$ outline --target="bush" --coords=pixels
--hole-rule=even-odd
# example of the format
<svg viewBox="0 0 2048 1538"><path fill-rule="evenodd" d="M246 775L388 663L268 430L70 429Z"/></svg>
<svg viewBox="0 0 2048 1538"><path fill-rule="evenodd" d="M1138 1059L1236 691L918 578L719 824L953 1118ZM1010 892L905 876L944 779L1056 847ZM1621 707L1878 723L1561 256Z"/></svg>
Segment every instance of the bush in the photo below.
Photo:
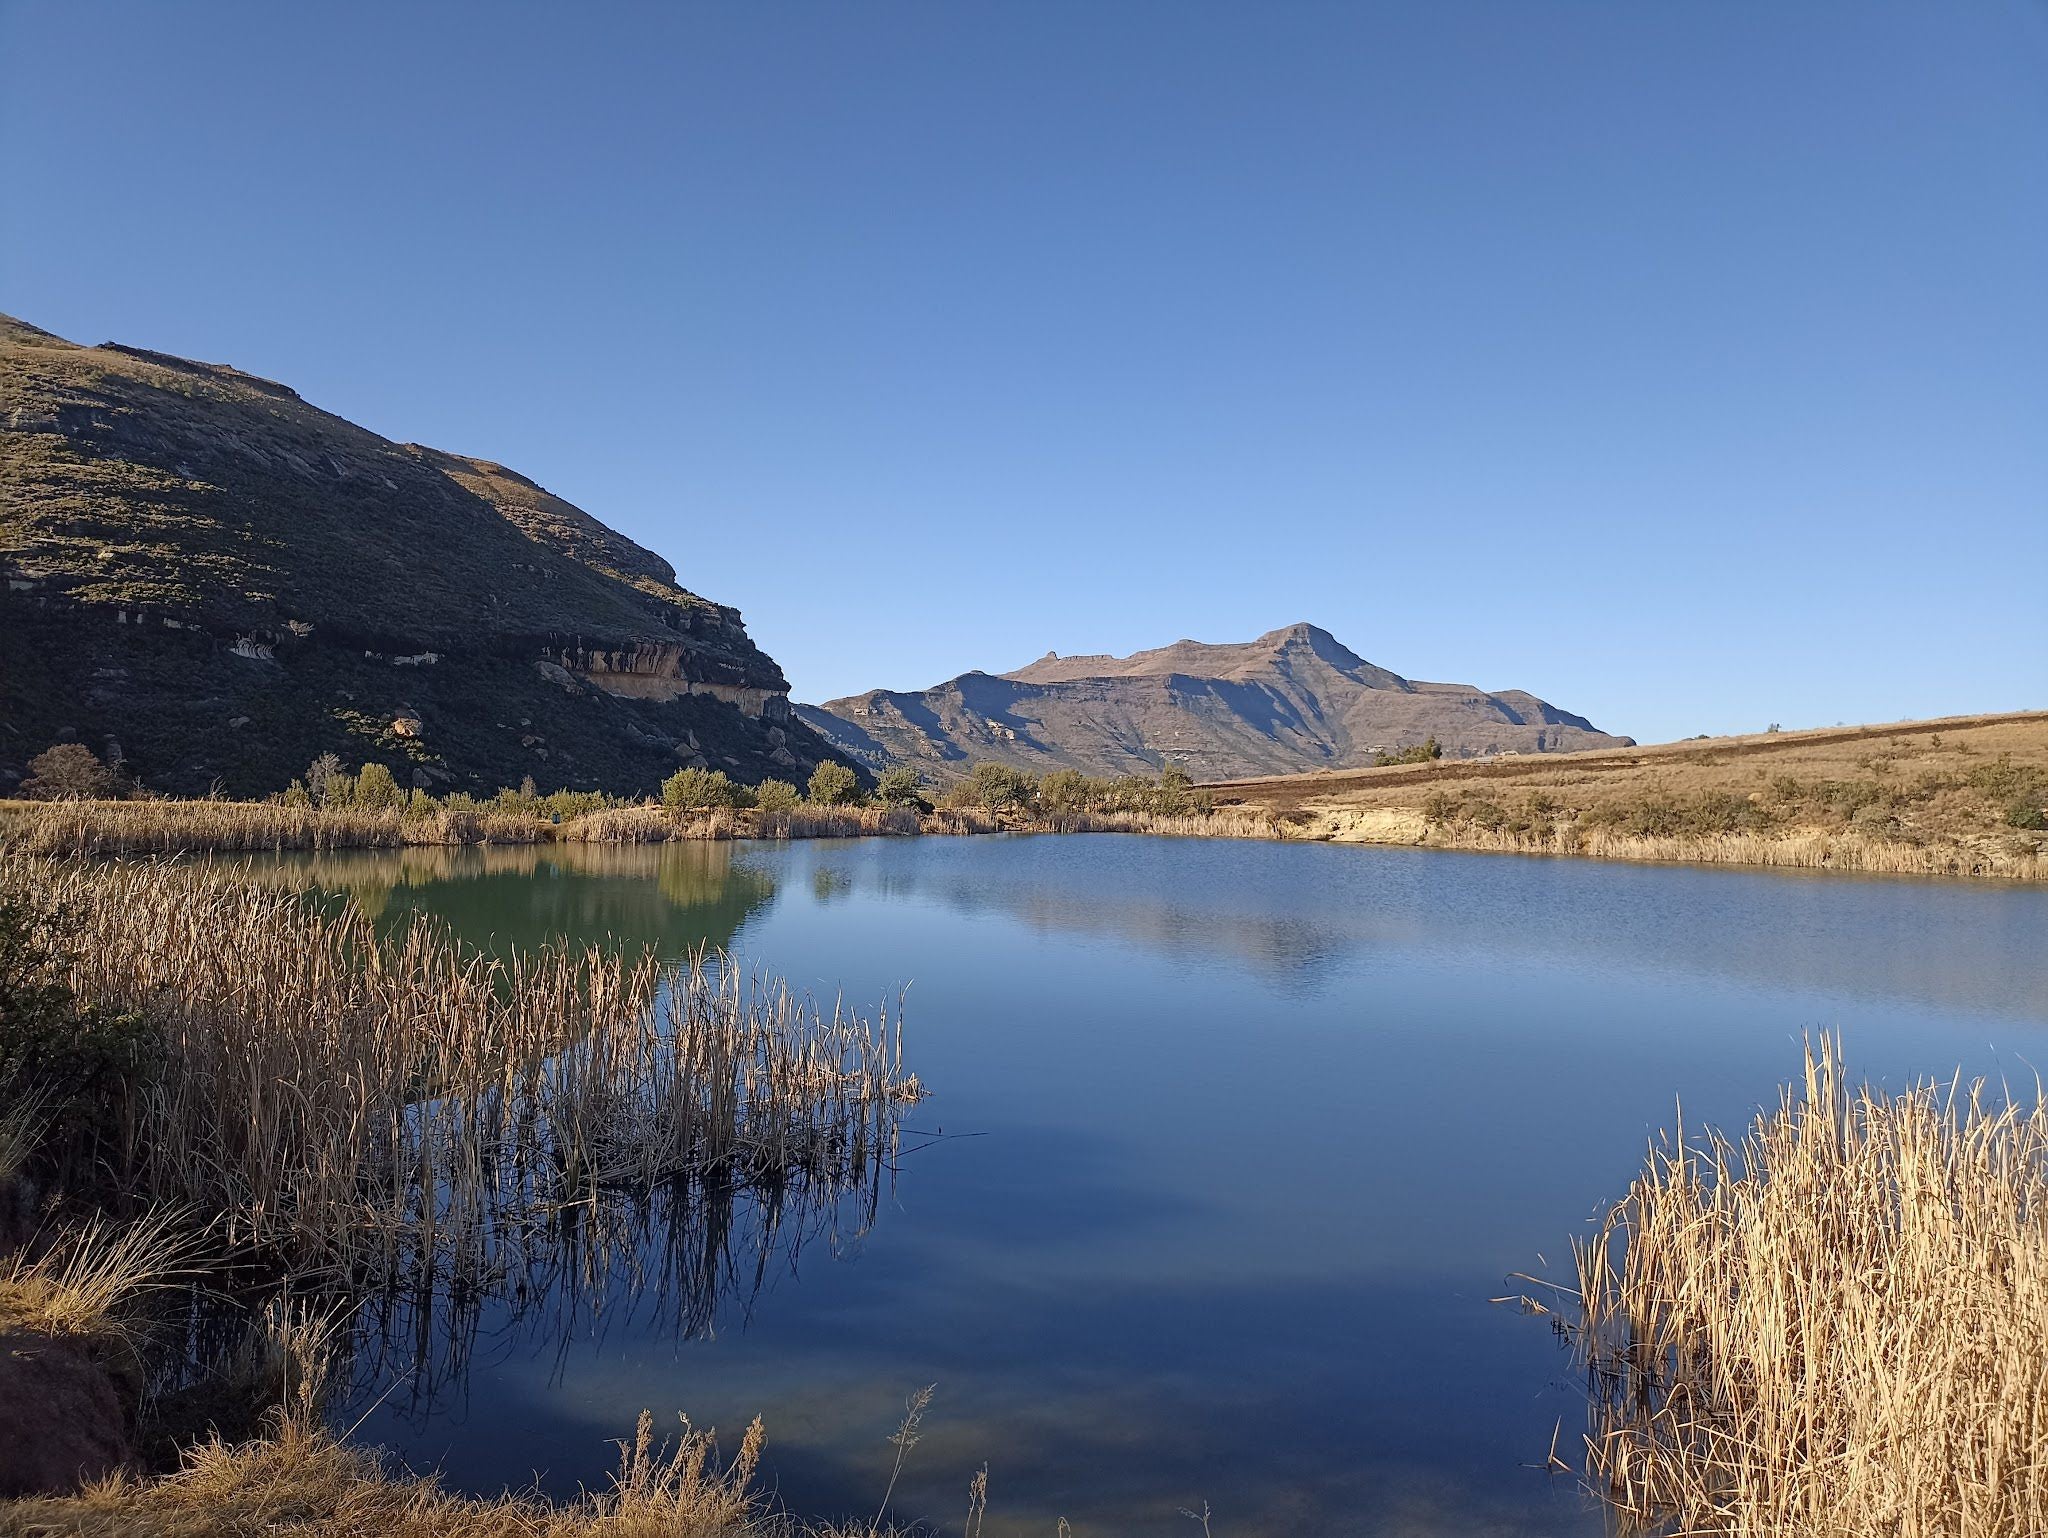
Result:
<svg viewBox="0 0 2048 1538"><path fill-rule="evenodd" d="M662 803L673 810L704 810L736 807L742 804L742 790L723 770L707 770L685 767L669 777L662 785Z"/></svg>
<svg viewBox="0 0 2048 1538"><path fill-rule="evenodd" d="M1427 763L1442 759L1442 749L1437 739L1432 735L1423 744L1399 749L1389 752L1379 752L1374 756L1373 767L1379 767Z"/></svg>
<svg viewBox="0 0 2048 1538"><path fill-rule="evenodd" d="M904 806L925 804L920 791L920 778L916 770L906 765L899 765L888 770L877 780L875 797L887 805Z"/></svg>
<svg viewBox="0 0 2048 1538"><path fill-rule="evenodd" d="M365 810L381 810L399 806L406 798L405 793L401 791L390 769L381 763L371 762L363 765L356 779L352 805Z"/></svg>
<svg viewBox="0 0 2048 1538"><path fill-rule="evenodd" d="M1161 770L1155 810L1166 815L1181 815L1189 811L1192 804L1192 778L1183 768L1169 764Z"/></svg>
<svg viewBox="0 0 2048 1538"><path fill-rule="evenodd" d="M30 776L21 785L21 795L31 799L52 800L105 799L118 797L125 793L125 782L119 772L106 766L90 748L78 743L66 743L53 746L29 761Z"/></svg>
<svg viewBox="0 0 2048 1538"><path fill-rule="evenodd" d="M1441 788L1430 792L1423 802L1422 811L1426 822L1440 826L1450 823L1458 814L1459 802L1456 798Z"/></svg>
<svg viewBox="0 0 2048 1538"><path fill-rule="evenodd" d="M959 800L967 806L977 806L992 812L1027 809L1032 803L1037 787L1036 779L1027 772L1006 764L987 762L977 765L959 790Z"/></svg>
<svg viewBox="0 0 2048 1538"><path fill-rule="evenodd" d="M1063 768L1049 772L1040 779L1037 798L1041 810L1052 815L1070 814L1090 809L1092 783L1074 769Z"/></svg>
<svg viewBox="0 0 2048 1538"><path fill-rule="evenodd" d="M859 779L852 769L835 761L827 761L819 764L810 777L808 791L809 800L817 804L827 806L850 804L859 797Z"/></svg>
<svg viewBox="0 0 2048 1538"><path fill-rule="evenodd" d="M795 808L799 800L799 793L795 785L782 780L770 778L762 781L754 790L755 803L758 809L765 814L786 814Z"/></svg>

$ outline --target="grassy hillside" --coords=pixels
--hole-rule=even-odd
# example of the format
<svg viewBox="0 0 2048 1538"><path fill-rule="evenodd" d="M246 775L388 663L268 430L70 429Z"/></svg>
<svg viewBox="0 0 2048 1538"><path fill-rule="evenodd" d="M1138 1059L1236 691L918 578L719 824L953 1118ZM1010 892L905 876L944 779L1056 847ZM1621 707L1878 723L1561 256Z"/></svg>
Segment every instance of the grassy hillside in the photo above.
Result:
<svg viewBox="0 0 2048 1538"><path fill-rule="evenodd" d="M1661 746L1234 781L1213 787L1216 803L1274 817L1293 834L1330 840L1847 868L2039 876L2048 873L2048 713L2020 713L1692 741Z"/></svg>
<svg viewBox="0 0 2048 1538"><path fill-rule="evenodd" d="M749 777L802 774L832 750L787 714L786 680L731 610L681 588L669 563L529 480L496 464L388 440L304 402L292 389L233 369L110 344L85 348L0 316L0 565L0 787L19 774L28 756L62 738L121 753L157 789L274 790L318 752L383 759L436 785L539 782L635 791L696 757Z"/></svg>

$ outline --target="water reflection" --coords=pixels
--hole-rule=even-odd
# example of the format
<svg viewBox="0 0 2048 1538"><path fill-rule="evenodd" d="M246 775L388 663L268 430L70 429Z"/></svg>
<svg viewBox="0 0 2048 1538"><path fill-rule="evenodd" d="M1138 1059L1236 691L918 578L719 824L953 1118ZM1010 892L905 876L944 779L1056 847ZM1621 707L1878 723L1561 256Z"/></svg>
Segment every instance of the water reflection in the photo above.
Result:
<svg viewBox="0 0 2048 1538"><path fill-rule="evenodd" d="M888 901L936 903L963 915L1000 914L1042 932L1113 938L1147 952L1187 962L1234 956L1291 989L1306 990L1362 955L1418 948L1461 950L1547 963L1562 955L1587 956L1653 973L1689 968L1731 979L1877 998L1905 996L1948 1007L2005 1009L2030 1019L2048 1016L2048 991L2030 971L2016 975L2004 964L2017 947L2048 946L2048 892L2019 885L1939 879L1648 865L1431 851L1093 835L951 842L910 857L880 844L810 850L813 885Z"/></svg>
<svg viewBox="0 0 2048 1538"><path fill-rule="evenodd" d="M534 947L551 940L601 941L608 938L650 944L666 957L681 957L697 947L729 948L748 921L774 904L776 883L764 868L736 855L732 843L707 841L653 845L437 846L335 851L284 857L274 863L322 888L348 895L370 915L391 924L417 913L444 919L470 942L496 950Z"/></svg>
<svg viewBox="0 0 2048 1538"><path fill-rule="evenodd" d="M608 1272L572 1258L522 1275L480 1304L435 1296L430 1324L462 1350L423 1356L414 1302L392 1308L354 1374L362 1433L469 1488L597 1483L641 1408L732 1428L767 1417L771 1479L799 1511L873 1515L905 1391L935 1380L941 1396L898 1492L898 1513L956 1529L965 1479L986 1460L995 1483L988 1533L1186 1533L1179 1509L1211 1501L1231 1534L1592 1535L1602 1522L1572 1486L1531 1468L1584 1407L1546 1330L1489 1302L1620 1192L1681 1094L1689 1116L1736 1125L1794 1069L1801 1030L1841 1025L1858 1068L1889 1078L2048 1057L2048 892L1977 885L1334 848L1079 837L834 842L454 855L446 875L382 881L388 912L423 908L483 936L651 939L673 954L710 939L854 998L887 997L914 981L913 1065L935 1094L908 1127L947 1138L899 1161L892 1182L821 1208L691 1205L620 1220L636 1261Z"/></svg>
<svg viewBox="0 0 2048 1538"><path fill-rule="evenodd" d="M348 1341L345 1407L377 1399L380 1410L415 1427L463 1403L477 1374L518 1356L549 1358L553 1382L572 1353L621 1335L667 1346L712 1339L724 1328L743 1327L762 1297L783 1277L796 1275L807 1247L841 1258L855 1254L873 1223L889 1177L879 1162L864 1182L848 1189L805 1180L778 1187L739 1186L715 1179L679 1182L637 1199L618 1197L560 1213L504 1248L500 1264L480 1285L445 1275L415 1276L359 1299Z"/></svg>

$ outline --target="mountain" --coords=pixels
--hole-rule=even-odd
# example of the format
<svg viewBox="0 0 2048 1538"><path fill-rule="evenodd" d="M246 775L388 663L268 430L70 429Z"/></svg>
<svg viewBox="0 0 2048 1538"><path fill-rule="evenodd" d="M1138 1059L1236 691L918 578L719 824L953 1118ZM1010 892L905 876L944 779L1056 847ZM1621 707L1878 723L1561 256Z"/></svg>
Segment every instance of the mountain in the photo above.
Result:
<svg viewBox="0 0 2048 1538"><path fill-rule="evenodd" d="M487 789L531 775L538 785L646 791L684 762L725 768L743 778L799 778L834 751L791 714L783 672L748 636L737 611L683 590L671 565L525 477L497 464L389 440L307 403L290 387L230 368L109 343L86 348L0 315L0 788L18 778L29 756L62 739L118 755L150 787L175 792L276 790L321 752L390 765L404 784Z"/></svg>
<svg viewBox="0 0 2048 1538"><path fill-rule="evenodd" d="M1433 736L1448 756L1565 751L1632 744L1522 691L1490 693L1465 685L1412 681L1358 657L1326 631L1305 622L1271 632L1247 643L1214 645L1185 640L1127 657L1048 655L1002 676L973 671L917 693L878 690L796 710L801 718L871 769L907 763L942 781L982 760L997 760L1036 770L1071 767L1092 775L1153 774L1170 761L1206 781L1368 765L1376 753L1420 745Z"/></svg>

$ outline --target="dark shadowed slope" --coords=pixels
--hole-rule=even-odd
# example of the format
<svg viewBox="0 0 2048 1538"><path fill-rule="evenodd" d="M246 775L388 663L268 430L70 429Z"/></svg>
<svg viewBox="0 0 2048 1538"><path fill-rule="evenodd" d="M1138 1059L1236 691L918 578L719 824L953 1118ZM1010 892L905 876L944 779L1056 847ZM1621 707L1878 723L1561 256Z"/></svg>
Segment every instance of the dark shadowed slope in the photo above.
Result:
<svg viewBox="0 0 2048 1538"><path fill-rule="evenodd" d="M1215 645L1186 641L1126 658L1051 655L1003 676L972 672L919 692L876 691L797 711L831 741L872 766L906 762L942 779L983 760L999 760L1038 770L1069 766L1094 775L1151 774L1170 761L1205 780L1370 764L1374 754L1419 745L1434 736L1448 756L1560 751L1627 745L1627 741L1519 690L1494 694L1469 686L1411 681L1361 659L1321 628L1299 623L1242 644Z"/></svg>
<svg viewBox="0 0 2048 1538"><path fill-rule="evenodd" d="M58 737L119 750L148 783L169 790L274 790L321 750L381 762L425 785L518 783L647 789L680 763L700 759L750 777L799 774L831 750L790 716L783 673L749 638L737 612L681 589L668 563L505 467L386 439L306 403L290 388L234 369L111 344L85 348L0 316L0 554L8 584L0 609L0 784Z"/></svg>

